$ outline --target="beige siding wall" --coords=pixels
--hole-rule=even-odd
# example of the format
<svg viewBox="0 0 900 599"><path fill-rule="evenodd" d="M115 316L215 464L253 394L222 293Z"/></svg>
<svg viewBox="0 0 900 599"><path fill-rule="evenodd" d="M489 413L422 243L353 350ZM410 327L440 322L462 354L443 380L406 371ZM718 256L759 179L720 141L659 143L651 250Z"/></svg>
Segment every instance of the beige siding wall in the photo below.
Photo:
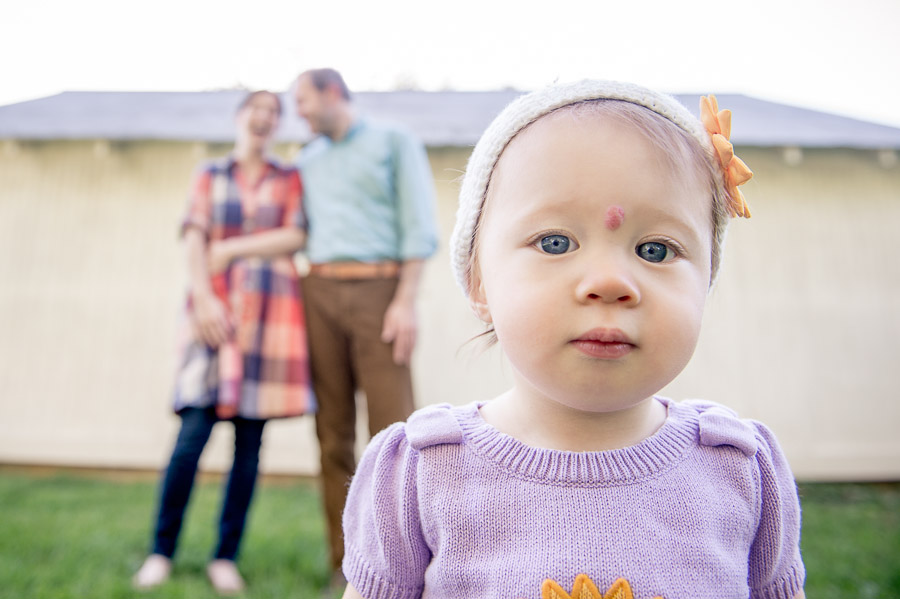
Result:
<svg viewBox="0 0 900 599"><path fill-rule="evenodd" d="M797 472L806 478L831 479L900 478L900 438L894 432L900 420L900 375L900 262L891 258L897 228L900 223L900 167L882 166L875 151L804 151L802 163L789 167L778 152L744 150L742 154L758 174L746 191L754 215L751 221L732 224L722 277L709 302L704 335L693 362L671 389L677 397L698 393L730 404L746 415L764 420L777 432Z"/></svg>
<svg viewBox="0 0 900 599"><path fill-rule="evenodd" d="M107 143L88 142L0 143L0 462L158 469L165 461L179 423L169 410L175 327L184 279L177 229L191 172L200 158L225 152L228 147L164 142ZM900 215L900 166L883 166L872 151L804 151L801 162L789 167L780 150L744 149L742 155L758 174L746 190L755 218L734 224L730 233L722 275L710 298L703 336L693 362L664 393L676 398L701 397L720 401L769 424L779 436L799 477L810 479L900 478L900 439L893 433L900 420L897 365L900 352L900 267L891 250ZM496 348L481 352L478 343L465 343L479 331L450 275L445 249L455 213L456 181L465 165L466 149L431 149L443 245L426 272L420 303L421 339L414 363L419 403L461 403L495 394L507 386L509 369ZM315 473L318 456L310 417L271 423L263 452L263 469L275 473ZM218 470L228 467L229 426L217 427L203 467ZM287 157L295 149L283 147L278 152Z"/></svg>

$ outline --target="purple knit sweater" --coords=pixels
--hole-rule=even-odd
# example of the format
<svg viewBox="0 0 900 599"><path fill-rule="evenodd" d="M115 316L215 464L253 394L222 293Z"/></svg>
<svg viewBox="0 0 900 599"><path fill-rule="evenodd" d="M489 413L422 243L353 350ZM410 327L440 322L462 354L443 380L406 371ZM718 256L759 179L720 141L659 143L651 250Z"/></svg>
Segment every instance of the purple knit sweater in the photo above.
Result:
<svg viewBox="0 0 900 599"><path fill-rule="evenodd" d="M427 407L377 435L366 450L352 484L344 516L346 555L342 568L350 583L367 599L540 599L544 583L547 597L569 597L579 575L586 575L599 591L598 599L616 584L629 586L635 599L671 599L790 598L803 587L805 573L799 552L800 508L793 476L773 434L762 424L740 419L729 409L709 402L675 402L659 397L669 410L665 424L652 436L633 447L603 452L564 452L529 447L488 425L478 414L478 405Z"/></svg>

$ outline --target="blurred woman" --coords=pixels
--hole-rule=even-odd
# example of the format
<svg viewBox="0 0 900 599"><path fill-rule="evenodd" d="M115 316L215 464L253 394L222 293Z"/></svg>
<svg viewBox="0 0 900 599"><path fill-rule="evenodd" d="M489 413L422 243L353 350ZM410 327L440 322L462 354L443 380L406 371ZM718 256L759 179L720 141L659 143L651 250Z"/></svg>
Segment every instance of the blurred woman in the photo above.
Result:
<svg viewBox="0 0 900 599"><path fill-rule="evenodd" d="M181 428L161 484L157 517L151 551L132 581L138 589L152 588L167 581L199 459L215 423L228 419L234 426L234 460L224 491L216 548L206 570L213 587L222 594L237 593L246 586L235 565L257 476L263 428L268 419L302 415L315 407L310 389L305 326L293 254L305 243L301 202L301 181L296 168L283 166L266 155L283 111L279 97L268 91L248 93L239 106L236 117L236 142L231 155L202 165L195 178L181 230L186 252L189 286L173 405L181 420Z"/></svg>

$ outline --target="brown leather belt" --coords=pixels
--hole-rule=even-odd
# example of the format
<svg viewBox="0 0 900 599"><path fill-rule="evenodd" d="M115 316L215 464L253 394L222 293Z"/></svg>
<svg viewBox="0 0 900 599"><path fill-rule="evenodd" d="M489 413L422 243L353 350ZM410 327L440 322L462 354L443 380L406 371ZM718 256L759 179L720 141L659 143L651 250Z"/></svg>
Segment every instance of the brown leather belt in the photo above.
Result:
<svg viewBox="0 0 900 599"><path fill-rule="evenodd" d="M338 262L311 264L309 274L325 278L345 280L360 279L389 278L398 276L400 271L400 263L395 261L373 262Z"/></svg>

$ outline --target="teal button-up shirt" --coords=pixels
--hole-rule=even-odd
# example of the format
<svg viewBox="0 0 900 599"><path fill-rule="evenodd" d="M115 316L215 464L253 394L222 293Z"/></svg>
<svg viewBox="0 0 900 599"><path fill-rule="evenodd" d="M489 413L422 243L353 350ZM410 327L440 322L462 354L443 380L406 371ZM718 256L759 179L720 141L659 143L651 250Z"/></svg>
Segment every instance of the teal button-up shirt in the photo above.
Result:
<svg viewBox="0 0 900 599"><path fill-rule="evenodd" d="M296 161L302 174L303 204L308 226L307 254L311 263L423 259L433 255L437 246L434 189L426 153L422 144L406 131L366 120L359 120L353 124L345 137L336 142L322 135L305 146Z"/></svg>

